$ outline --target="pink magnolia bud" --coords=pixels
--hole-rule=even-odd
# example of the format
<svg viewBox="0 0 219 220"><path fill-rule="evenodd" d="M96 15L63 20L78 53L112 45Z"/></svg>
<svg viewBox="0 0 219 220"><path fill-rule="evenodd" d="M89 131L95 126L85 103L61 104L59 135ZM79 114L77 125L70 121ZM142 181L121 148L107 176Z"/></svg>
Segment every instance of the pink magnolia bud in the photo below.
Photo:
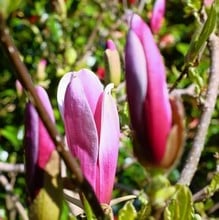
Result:
<svg viewBox="0 0 219 220"><path fill-rule="evenodd" d="M204 0L204 5L207 7L209 7L213 4L214 0Z"/></svg>
<svg viewBox="0 0 219 220"><path fill-rule="evenodd" d="M111 39L108 39L106 43L106 49L115 50L116 50L116 47L114 43Z"/></svg>
<svg viewBox="0 0 219 220"><path fill-rule="evenodd" d="M23 87L18 79L17 81L16 79L15 84L16 90L19 97L22 95L23 91Z"/></svg>
<svg viewBox="0 0 219 220"><path fill-rule="evenodd" d="M26 174L27 186L30 199L29 214L29 218L35 220L42 219L40 220L52 219L56 220L60 219L60 212L62 205L63 194L61 185L59 183L60 179L59 172L59 158L58 154L55 149L55 146L37 112L34 106L29 102L26 107L25 118L25 133L24 137ZM44 89L38 86L36 90L46 109L50 117L54 121L53 111L47 95Z"/></svg>
<svg viewBox="0 0 219 220"><path fill-rule="evenodd" d="M44 81L46 77L45 68L46 70L47 61L45 59L41 59L39 63L38 62L37 71L37 76L39 80L40 81Z"/></svg>
<svg viewBox="0 0 219 220"><path fill-rule="evenodd" d="M110 83L114 83L115 86L118 86L120 82L121 76L121 70L120 57L115 45L113 41L111 40L107 40L106 44L105 57L106 70L105 79L106 84Z"/></svg>
<svg viewBox="0 0 219 220"><path fill-rule="evenodd" d="M29 102L26 107L25 118L25 132L24 141L25 151L26 163L27 179L27 183L30 195L32 200L33 200L38 192L43 186L43 171L52 153L55 149L55 146L37 112L34 106ZM36 89L39 96L43 102L49 114L54 122L54 118L52 108L50 102L46 93L43 88L38 86Z"/></svg>
<svg viewBox="0 0 219 220"><path fill-rule="evenodd" d="M130 112L131 121L133 128L136 133L136 142L134 148L135 153L139 160L144 166L149 164L161 167L168 167L172 165L175 160L167 150L177 147L168 144L169 140L169 136L173 127L172 110L172 106L169 99L165 75L165 67L162 58L149 27L144 22L138 15L134 14L131 20L129 33L128 33L125 51L126 84L127 86L127 95ZM174 148L174 156L179 153L178 146L176 151ZM177 133L179 130L177 126Z"/></svg>
<svg viewBox="0 0 219 220"><path fill-rule="evenodd" d="M99 80L95 74L86 69L83 69L78 72L71 72L64 75L59 84L58 89L58 102L64 123L67 141L70 150L75 157L79 159L83 173L90 183L95 191L98 198L101 203L109 203L111 198L115 175L117 162L120 130L119 129L119 120L115 102L110 94L110 85L108 85L104 91Z"/></svg>
<svg viewBox="0 0 219 220"><path fill-rule="evenodd" d="M156 34L158 33L162 25L164 17L166 1L164 0L156 0L153 8L152 15L150 22L150 26L153 33Z"/></svg>

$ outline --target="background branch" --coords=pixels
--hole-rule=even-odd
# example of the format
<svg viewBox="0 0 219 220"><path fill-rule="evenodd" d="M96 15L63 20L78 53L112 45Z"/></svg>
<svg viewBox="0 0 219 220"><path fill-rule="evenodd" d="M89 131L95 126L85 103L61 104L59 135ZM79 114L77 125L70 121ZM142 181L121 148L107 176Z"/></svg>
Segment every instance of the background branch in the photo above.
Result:
<svg viewBox="0 0 219 220"><path fill-rule="evenodd" d="M183 184L190 185L190 184L195 173L199 162L204 145L208 129L215 106L218 92L219 84L219 39L216 35L212 34L209 39L209 45L211 56L211 66L209 82L205 101L199 125L193 142L192 147L187 158L186 163L182 171L181 176L178 183Z"/></svg>
<svg viewBox="0 0 219 220"><path fill-rule="evenodd" d="M0 177L0 183L3 187L7 193L9 197L10 201L9 202L14 204L11 204L11 205L16 208L16 209L20 215L23 220L28 220L28 217L24 208L18 199L17 196L14 195L12 191L12 187L11 184L10 184L5 176L1 174Z"/></svg>
<svg viewBox="0 0 219 220"><path fill-rule="evenodd" d="M75 181L78 185L79 189L83 192L90 204L95 214L98 219L104 219L104 215L103 211L93 190L91 186L83 175L79 165L77 161L70 153L70 152L65 149L65 145L63 137L59 133L55 125L50 118L43 104L37 94L33 83L30 75L26 67L20 58L19 53L12 40L10 36L9 31L6 27L3 18L0 13L0 42L3 48L7 54L10 62L11 62L12 66L16 72L19 79L22 85L28 92L30 96L30 100L32 101L35 106L38 113L49 133L56 145L56 148L67 167L73 175Z"/></svg>
<svg viewBox="0 0 219 220"><path fill-rule="evenodd" d="M20 173L24 173L24 164L12 164L8 163L0 162L0 172L11 172Z"/></svg>

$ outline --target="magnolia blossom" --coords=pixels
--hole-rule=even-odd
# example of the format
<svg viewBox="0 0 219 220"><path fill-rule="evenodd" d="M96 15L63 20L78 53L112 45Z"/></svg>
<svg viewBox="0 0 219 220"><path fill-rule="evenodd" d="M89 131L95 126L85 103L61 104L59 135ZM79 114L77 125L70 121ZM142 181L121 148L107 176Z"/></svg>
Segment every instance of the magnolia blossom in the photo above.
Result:
<svg viewBox="0 0 219 220"><path fill-rule="evenodd" d="M141 163L145 165L150 164L163 167L170 167L179 151L177 146L168 143L170 135L176 118L180 118L178 114L173 119L172 112L172 105L169 99L166 81L165 78L165 68L162 57L155 43L150 29L138 15L134 14L130 21L130 27L127 38L125 53L126 83L127 87L127 96L129 105L131 121L136 137L136 142L134 148L135 153ZM176 132L178 136L179 127L177 124ZM170 154L169 150L173 150ZM180 128L182 127L180 123Z"/></svg>
<svg viewBox="0 0 219 220"><path fill-rule="evenodd" d="M110 96L111 85L109 85L104 89L96 75L87 69L84 69L78 72L71 72L64 75L59 84L58 89L58 103L64 123L68 147L73 155L74 156L79 159L82 170L85 176L93 187L100 202L103 203L108 203L110 202L114 181L118 154L119 138L120 133L119 126L119 120L115 102L111 95Z"/></svg>
<svg viewBox="0 0 219 220"><path fill-rule="evenodd" d="M165 10L166 0L156 0L153 8L152 15L150 22L150 26L153 33L155 33L155 34L159 32L160 28L161 28L164 17Z"/></svg>
<svg viewBox="0 0 219 220"><path fill-rule="evenodd" d="M25 153L26 161L27 183L30 194L33 200L39 190L43 185L43 180L42 175L46 165L50 158L52 153L55 149L54 143L49 135L34 106L29 102L26 107L25 116L25 134L24 139ZM52 120L54 121L54 117L51 105L47 94L43 88L38 86L36 90L38 94L46 108Z"/></svg>
<svg viewBox="0 0 219 220"><path fill-rule="evenodd" d="M60 212L62 205L62 188L58 186L59 176L59 158L53 141L48 133L35 108L31 103L28 103L26 107L25 116L25 133L24 137L25 155L26 178L27 182L27 188L29 196L30 206L29 213L30 219L37 220L51 219L58 220L60 216ZM51 105L47 94L43 88L38 86L36 89L39 97L42 101L50 117L54 122L54 117ZM49 207L49 209L43 208L44 207Z"/></svg>

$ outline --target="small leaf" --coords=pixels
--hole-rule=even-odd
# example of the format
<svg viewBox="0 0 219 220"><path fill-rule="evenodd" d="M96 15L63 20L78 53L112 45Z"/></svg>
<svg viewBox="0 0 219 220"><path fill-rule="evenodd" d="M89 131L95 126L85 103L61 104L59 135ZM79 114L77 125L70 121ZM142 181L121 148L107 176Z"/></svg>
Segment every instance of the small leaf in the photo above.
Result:
<svg viewBox="0 0 219 220"><path fill-rule="evenodd" d="M4 127L4 128L0 130L0 135L7 139L13 146L15 149L19 149L18 148L20 144L20 142L17 137L17 129L15 127L11 126L8 126Z"/></svg>
<svg viewBox="0 0 219 220"><path fill-rule="evenodd" d="M188 220L193 219L194 213L192 200L192 196L190 191L188 187L183 185L176 185L176 192L168 205L165 209L164 214L164 220Z"/></svg>
<svg viewBox="0 0 219 220"><path fill-rule="evenodd" d="M137 199L139 199L141 203L141 208L139 212L138 210L137 217L136 219L140 220L144 220L148 218L151 212L151 206L148 201L145 197L145 195L144 194L140 194L139 198Z"/></svg>
<svg viewBox="0 0 219 220"><path fill-rule="evenodd" d="M85 196L82 194L82 198L84 207L84 210L86 214L87 220L95 220L96 219L91 207Z"/></svg>
<svg viewBox="0 0 219 220"><path fill-rule="evenodd" d="M118 216L118 220L135 220L137 216L137 213L134 206L133 205L131 201L127 202L124 206L119 212Z"/></svg>
<svg viewBox="0 0 219 220"><path fill-rule="evenodd" d="M219 173L217 173L212 179L206 190L208 197L208 198L214 195L215 192L219 190Z"/></svg>
<svg viewBox="0 0 219 220"><path fill-rule="evenodd" d="M213 32L216 25L216 21L217 15L215 7L215 5L213 4L210 11L208 15L208 17L202 28L198 31L196 36L193 39L190 45L190 47L186 56L186 62L188 63L192 63L192 65L194 65L200 55L206 44L206 42L212 32Z"/></svg>

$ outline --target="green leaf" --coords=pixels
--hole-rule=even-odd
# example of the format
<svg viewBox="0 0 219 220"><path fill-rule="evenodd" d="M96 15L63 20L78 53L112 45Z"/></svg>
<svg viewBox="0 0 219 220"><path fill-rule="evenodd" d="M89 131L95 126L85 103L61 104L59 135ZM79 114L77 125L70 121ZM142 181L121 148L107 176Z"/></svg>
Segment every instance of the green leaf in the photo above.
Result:
<svg viewBox="0 0 219 220"><path fill-rule="evenodd" d="M193 38L192 43L191 41L190 47L186 56L186 61L187 63L191 63L194 65L196 61L205 47L207 39L209 38L210 34L214 31L216 24L217 15L215 7L215 5L213 4L210 11L208 15L208 17L202 28L199 30Z"/></svg>
<svg viewBox="0 0 219 220"><path fill-rule="evenodd" d="M136 219L140 220L144 220L148 218L151 213L151 206L148 201L145 197L145 195L144 194L140 194L139 198L137 199L139 199L141 203L141 208L139 212L138 210L137 217Z"/></svg>
<svg viewBox="0 0 219 220"><path fill-rule="evenodd" d="M4 128L0 130L0 135L7 139L13 146L14 147L17 149L19 146L20 142L17 137L17 128L12 126L8 126L4 127Z"/></svg>
<svg viewBox="0 0 219 220"><path fill-rule="evenodd" d="M219 190L219 174L217 173L212 179L210 183L207 187L206 190L208 197L208 198L214 195L215 192Z"/></svg>
<svg viewBox="0 0 219 220"><path fill-rule="evenodd" d="M84 211L85 211L87 219L90 220L95 220L96 218L92 210L90 205L87 200L85 196L82 194L83 203L84 207Z"/></svg>
<svg viewBox="0 0 219 220"><path fill-rule="evenodd" d="M133 207L132 201L128 201L130 202L127 202L124 206L119 212L118 216L118 220L135 220L137 216L137 213L134 206Z"/></svg>
<svg viewBox="0 0 219 220"><path fill-rule="evenodd" d="M70 212L69 207L67 203L67 202L64 201L63 204L61 211L61 213L60 220L64 220L68 219L69 213ZM71 219L73 220L73 219L76 220L76 217Z"/></svg>
<svg viewBox="0 0 219 220"><path fill-rule="evenodd" d="M12 12L18 9L20 6L22 2L21 0L15 0L17 1L9 0L0 0L0 13L4 16L2 17L7 18L10 14Z"/></svg>
<svg viewBox="0 0 219 220"><path fill-rule="evenodd" d="M188 187L186 186L180 185L176 185L176 193L174 194L172 199L168 205L165 209L164 214L164 220L188 220L193 219L194 213L192 200L192 196L190 191Z"/></svg>

